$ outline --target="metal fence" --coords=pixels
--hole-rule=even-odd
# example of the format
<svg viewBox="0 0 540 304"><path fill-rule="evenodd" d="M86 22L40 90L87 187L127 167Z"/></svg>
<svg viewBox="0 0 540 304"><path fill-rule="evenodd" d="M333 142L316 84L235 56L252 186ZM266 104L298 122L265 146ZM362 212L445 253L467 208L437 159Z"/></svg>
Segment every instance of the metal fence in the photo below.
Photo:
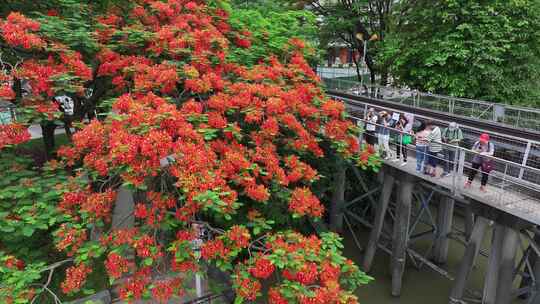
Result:
<svg viewBox="0 0 540 304"><path fill-rule="evenodd" d="M540 110L531 108L525 108L476 100L441 95L421 92L404 88L397 88L386 86L372 85L361 82L335 77L327 77L331 73L328 71L318 73L327 88L347 92L351 94L378 98L400 103L414 107L429 109L465 117L472 117L493 122L502 123L517 128L540 131Z"/></svg>

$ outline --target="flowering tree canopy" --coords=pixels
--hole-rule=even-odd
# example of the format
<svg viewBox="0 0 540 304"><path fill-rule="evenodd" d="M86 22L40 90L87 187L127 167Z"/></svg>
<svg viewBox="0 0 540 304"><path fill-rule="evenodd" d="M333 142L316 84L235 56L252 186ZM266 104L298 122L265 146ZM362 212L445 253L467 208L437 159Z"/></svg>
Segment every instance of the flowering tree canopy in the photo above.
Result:
<svg viewBox="0 0 540 304"><path fill-rule="evenodd" d="M222 1L140 0L133 3L129 10L113 9L99 18L95 36L101 46L97 56L97 76L107 79L112 85L109 114L101 120L94 119L73 135L73 145L60 147L58 153L68 168L77 169L78 174L67 185L57 209L67 218L55 233L56 247L74 259L61 288L67 294L83 289L86 278L100 262L104 265L111 283L119 283L122 298L130 301L146 297L162 301L184 294L189 277L209 263L231 273L238 303L266 299L270 303L358 303L353 290L370 279L342 255L339 237L331 233L308 236L290 230L304 219L320 219L325 213L324 204L312 193L312 185L322 178L316 167L326 157L335 155L371 166L370 151L359 152L356 127L348 120L343 104L325 97L318 79L302 56L303 42L294 38L289 41L285 58L269 56L250 68L228 58L233 50L251 48L250 31L230 26L228 8ZM42 59L29 59L11 72L33 82L37 107L44 106L60 81L64 90L81 91L80 82L92 77L80 55L57 46L53 51L50 44L35 34L40 25L14 13L1 26L14 28L22 34L13 37L4 30L3 38L15 47L49 49L54 53ZM119 186L135 192L134 225L121 228L112 224L113 211L121 201L117 199ZM199 254L193 244L201 227L211 230L213 236L203 244ZM28 289L12 287L10 299L31 299ZM180 274L157 278L156 271L164 266L168 271ZM10 257L11 270L19 267ZM7 86L4 95L14 97Z"/></svg>

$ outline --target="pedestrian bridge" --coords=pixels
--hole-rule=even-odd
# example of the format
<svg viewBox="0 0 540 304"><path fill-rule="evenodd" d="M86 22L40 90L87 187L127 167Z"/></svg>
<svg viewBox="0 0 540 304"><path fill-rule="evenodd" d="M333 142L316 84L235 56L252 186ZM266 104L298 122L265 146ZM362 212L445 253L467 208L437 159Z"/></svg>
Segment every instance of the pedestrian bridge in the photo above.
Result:
<svg viewBox="0 0 540 304"><path fill-rule="evenodd" d="M378 189L368 189L359 172L353 167L357 180L348 181L345 167L336 180L333 204L341 204L342 219L350 230L358 247L364 250L363 269L368 272L378 249L391 255L392 295L399 296L406 263L411 263L418 268L426 266L454 282L448 298L450 303L485 303L508 304L519 296L528 298L525 303L540 303L540 234L540 171L540 134L531 128L527 129L477 117L472 111L470 115L458 115L454 112L428 109L422 107L421 103L410 105L392 98L386 99L373 88L361 87L357 85L340 90L333 87L326 91L329 95L344 102L352 119L362 126L366 123L363 119L368 108L390 112L411 113L418 119L431 119L444 128L451 120L460 123L465 137L464 144L460 147L443 144L444 149L454 151L455 158L446 161L442 155L438 156L440 163L448 162L452 169L451 175L446 177L432 177L416 171L416 149L414 145L406 145L408 162L384 160ZM469 189L464 187L469 173L473 170L471 162L477 153L469 149L483 132L489 133L497 151L491 158L495 169L490 172L486 192L479 191L481 171ZM467 281L479 255L489 257L483 290L479 292L467 288ZM458 269L448 269L444 267L448 250L448 243L452 238L466 245L465 253ZM371 228L369 241L365 249L356 239L354 223ZM393 128L387 128L390 133L390 149L395 152L404 134ZM357 195L346 194L346 182L360 183L365 192ZM413 245L420 239L432 239L432 244L424 255ZM456 231L454 214L457 209L464 216L465 232ZM487 252L480 250L488 229L493 229L490 248ZM519 289L512 283L520 279Z"/></svg>

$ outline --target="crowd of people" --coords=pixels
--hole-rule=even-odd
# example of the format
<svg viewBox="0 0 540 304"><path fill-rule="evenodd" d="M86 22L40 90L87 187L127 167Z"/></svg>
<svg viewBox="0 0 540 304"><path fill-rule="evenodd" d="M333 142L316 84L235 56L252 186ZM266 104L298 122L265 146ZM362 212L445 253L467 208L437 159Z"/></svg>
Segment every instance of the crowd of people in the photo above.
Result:
<svg viewBox="0 0 540 304"><path fill-rule="evenodd" d="M364 136L365 142L379 152L383 159L397 162L401 161L401 166L407 166L408 146L415 145L416 170L418 174L425 174L436 178L450 176L456 170L457 156L457 148L463 144L463 132L456 122L452 122L446 127L442 129L432 121L425 121L417 120L415 125L415 115L408 113L390 113L386 111L377 112L371 107L367 112L365 117ZM472 166L465 187L470 187L478 171L482 173L480 190L485 192L489 173L493 168L492 160L488 157L494 155L495 147L488 134L483 133L473 145L471 150L476 152L472 161ZM395 152L390 147L391 134L395 135Z"/></svg>

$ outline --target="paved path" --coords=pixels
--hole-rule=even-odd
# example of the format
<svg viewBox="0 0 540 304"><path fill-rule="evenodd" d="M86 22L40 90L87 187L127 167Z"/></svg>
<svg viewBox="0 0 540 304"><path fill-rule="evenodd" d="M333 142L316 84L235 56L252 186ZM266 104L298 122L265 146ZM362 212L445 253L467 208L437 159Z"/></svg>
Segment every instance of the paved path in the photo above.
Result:
<svg viewBox="0 0 540 304"><path fill-rule="evenodd" d="M43 137L42 132L40 125L36 124L32 124L28 129L32 139L42 138ZM65 130L63 126L58 126L55 131L55 135L61 134L65 134Z"/></svg>

